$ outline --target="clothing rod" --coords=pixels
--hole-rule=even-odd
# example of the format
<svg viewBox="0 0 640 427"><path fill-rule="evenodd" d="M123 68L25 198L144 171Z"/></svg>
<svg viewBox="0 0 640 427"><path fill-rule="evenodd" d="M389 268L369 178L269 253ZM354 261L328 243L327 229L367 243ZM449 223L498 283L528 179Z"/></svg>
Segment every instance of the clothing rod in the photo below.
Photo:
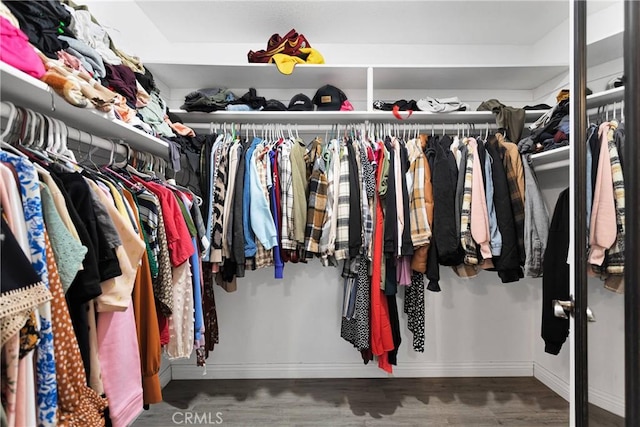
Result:
<svg viewBox="0 0 640 427"><path fill-rule="evenodd" d="M640 269L640 252L638 246L640 235L639 217L640 213L640 202L638 181L640 177L640 150L638 146L640 139L640 82L640 53L638 49L638 40L640 40L640 1L624 1L624 72L627 87L625 92L626 142L624 148L625 168L624 172L626 221L625 240L625 330L625 421L627 426L640 426L640 312L638 308L640 301Z"/></svg>
<svg viewBox="0 0 640 427"><path fill-rule="evenodd" d="M301 112L275 111L246 112L218 111L212 113L196 112L188 112L180 110L172 111L186 123L203 123L207 124L211 122L258 123L266 124L273 123L324 124L343 124L369 122L374 123L395 123L428 125L432 123L439 124L473 123L482 124L488 122L495 122L495 115L488 111L458 111L446 113L434 113L419 111L414 111L410 116L408 111L399 111L400 116L404 119L399 119L390 111L305 111ZM549 110L525 110L525 124L533 123Z"/></svg>
<svg viewBox="0 0 640 427"><path fill-rule="evenodd" d="M255 126L256 133L257 131L273 129L273 125L284 127L285 131L289 127L293 130L297 129L299 132L328 131L335 129L336 124L315 124L275 123L271 124L244 122L242 123L223 122L201 123L184 123L184 124L193 129L211 129L212 126L219 129L225 126L229 127L234 125L241 128L242 132L246 131L248 126L250 134ZM381 125L395 127L408 132L417 129L426 133L430 132L433 127L434 131L445 129L465 131L470 129L467 122L458 124L454 123L444 124L440 123L428 124L422 124L395 122L387 123L370 123L369 125L377 126ZM485 131L487 128L487 122L473 124L470 130L481 131ZM488 125L490 129L499 129L495 123L491 121ZM337 124L342 130L350 126L349 124ZM363 123L355 123L352 125L356 128L363 125Z"/></svg>
<svg viewBox="0 0 640 427"><path fill-rule="evenodd" d="M113 149L115 154L118 154L123 156L127 156L127 149L123 144L115 142L99 137L90 134L80 130L65 125L68 132L67 138L88 145L111 152ZM0 102L0 114L2 118L8 118L10 114L10 108L8 104L4 102ZM73 148L68 146L69 150Z"/></svg>

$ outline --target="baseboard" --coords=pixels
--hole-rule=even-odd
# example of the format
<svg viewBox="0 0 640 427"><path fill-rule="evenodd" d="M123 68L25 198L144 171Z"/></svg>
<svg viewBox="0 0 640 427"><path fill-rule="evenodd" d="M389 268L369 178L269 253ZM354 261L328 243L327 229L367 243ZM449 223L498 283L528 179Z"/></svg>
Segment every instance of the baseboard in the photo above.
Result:
<svg viewBox="0 0 640 427"><path fill-rule="evenodd" d="M533 376L568 402L570 399L570 394L569 383L565 379L561 378L543 366L534 361L533 368Z"/></svg>
<svg viewBox="0 0 640 427"><path fill-rule="evenodd" d="M470 362L448 363L406 363L394 368L394 373L390 376L378 368L374 362L366 366L358 363L340 364L227 364L209 364L204 368L189 364L173 362L172 367L172 378L176 380L183 379L187 380L198 379L252 379L311 378L383 378L391 376L396 377L486 377L533 376L532 362L527 361L522 362Z"/></svg>
<svg viewBox="0 0 640 427"><path fill-rule="evenodd" d="M613 395L589 386L589 402L596 406L606 410L621 417L625 417L625 403L623 398ZM552 372L539 364L534 362L533 373L536 378L563 398L568 401L570 394L569 383Z"/></svg>
<svg viewBox="0 0 640 427"><path fill-rule="evenodd" d="M622 417L625 417L625 399L611 394L600 391L590 387L589 390L589 402L597 406L615 414Z"/></svg>

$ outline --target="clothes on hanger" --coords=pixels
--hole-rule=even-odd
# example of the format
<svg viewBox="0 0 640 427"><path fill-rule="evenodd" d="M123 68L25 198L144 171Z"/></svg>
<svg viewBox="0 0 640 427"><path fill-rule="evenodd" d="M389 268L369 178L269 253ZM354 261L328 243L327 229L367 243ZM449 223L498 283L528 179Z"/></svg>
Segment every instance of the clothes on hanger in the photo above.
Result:
<svg viewBox="0 0 640 427"><path fill-rule="evenodd" d="M548 234L548 246L544 257L543 270L542 323L541 335L545 343L545 352L556 355L558 354L569 333L569 322L568 318L555 317L553 300L569 301L569 266L566 255L569 249L570 238L569 233L569 203L570 198L569 189L565 189L560 195L556 203Z"/></svg>
<svg viewBox="0 0 640 427"><path fill-rule="evenodd" d="M215 282L230 293L238 287L237 278L245 276L247 270L273 268L274 278L285 278L287 262L307 262L317 257L324 266L342 266L343 293L341 336L361 352L365 361L376 355L381 369L391 371L399 342L399 321L396 294L404 294L403 310L408 314L414 349L424 351L424 273L429 280L427 290L439 291L439 265L450 266L459 277L473 278L482 270L496 271L504 283L517 281L524 276L522 267L528 265L527 275L538 277L546 242L543 232L532 231L532 224L542 228L549 218L541 214L535 198L527 206L525 192L539 192L535 178L525 181L525 169L517 147L500 133L490 136L486 143L481 137L422 136L405 140L400 137L369 135L348 128L343 136L333 135L326 141L316 138L307 145L273 125L260 135L244 139L232 129L204 137L200 153L200 181L204 194L201 212L206 223L204 240L213 242L210 249L203 252L204 268L212 273L203 275L206 289Z"/></svg>
<svg viewBox="0 0 640 427"><path fill-rule="evenodd" d="M90 158L91 166L81 166L49 151L4 144L0 154L0 200L3 216L28 257L35 274L31 279L27 268L16 277L17 262L2 267L7 290L14 276L27 288L2 295L4 302L22 294L21 310L3 312L3 325L17 325L3 330L3 350L7 356L6 378L16 386L2 389L9 425L56 425L60 423L125 426L135 418L144 405L161 401L162 397L158 375L163 348L169 357L189 357L195 348L202 352L206 342L205 335L217 342L217 331L208 327L217 323L212 292L204 292L201 279L203 272L199 255L204 236L204 227L195 195L189 190L129 167L97 167ZM27 115L19 115L14 121L25 120ZM9 128L8 140L15 140ZM209 324L205 325L205 307Z"/></svg>
<svg viewBox="0 0 640 427"><path fill-rule="evenodd" d="M604 282L605 288L619 293L624 292L624 267L625 203L623 162L622 153L618 148L624 144L624 130L619 130L620 124L616 120L602 122L589 138L587 142L591 154L588 159L587 170L591 172L591 182L593 186L593 191L589 188L588 206L589 230L589 251L590 275L600 277Z"/></svg>

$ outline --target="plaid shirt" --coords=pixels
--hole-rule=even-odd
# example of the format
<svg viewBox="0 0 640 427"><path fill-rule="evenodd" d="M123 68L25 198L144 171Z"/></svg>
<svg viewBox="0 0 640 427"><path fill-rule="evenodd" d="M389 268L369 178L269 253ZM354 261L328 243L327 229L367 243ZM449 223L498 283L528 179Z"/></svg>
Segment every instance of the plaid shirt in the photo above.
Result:
<svg viewBox="0 0 640 427"><path fill-rule="evenodd" d="M326 174L321 167L320 160L317 159L309 180L309 193L305 234L305 250L313 254L320 254L319 246L322 230L324 225L327 220L327 193L328 187Z"/></svg>
<svg viewBox="0 0 640 427"><path fill-rule="evenodd" d="M464 263L474 265L478 264L477 249L471 234L471 211L472 189L473 175L474 157L476 154L472 145L468 145L465 169L464 189L461 210L461 243L465 253Z"/></svg>
<svg viewBox="0 0 640 427"><path fill-rule="evenodd" d="M267 185L267 162L269 156L261 154L264 148L264 144L259 144L256 148L256 152L259 153L254 155L256 167L261 186L266 200L270 200ZM257 250L255 258L255 267L256 269L273 265L273 250L271 249L267 250L262 244L258 238L256 238L256 242Z"/></svg>
<svg viewBox="0 0 640 427"><path fill-rule="evenodd" d="M281 229L281 248L285 250L295 250L297 246L295 239L295 228L293 211L294 201L292 167L290 155L292 146L291 140L286 140L280 144L278 148L279 154L278 165L281 193L281 217L280 221Z"/></svg>
<svg viewBox="0 0 640 427"><path fill-rule="evenodd" d="M505 169L514 218L514 222L518 239L518 248L521 265L524 265L526 258L524 246L524 221L525 217L524 210L524 193L521 193L520 188L524 188L524 171L516 144L506 142L502 134L498 133L496 135L499 143L499 151Z"/></svg>
<svg viewBox="0 0 640 427"><path fill-rule="evenodd" d="M408 151L410 164L407 180L410 199L409 201L411 236L413 247L415 248L429 244L431 236L431 232L428 221L425 198L425 170L426 158L419 145L417 140L411 140L405 145Z"/></svg>
<svg viewBox="0 0 640 427"><path fill-rule="evenodd" d="M326 150L323 154L327 172L327 197L326 212L327 218L323 227L320 239L320 251L322 264L326 267L330 263L329 258L332 257L335 251L335 240L337 228L337 218L336 214L337 208L337 187L336 182L339 177L339 160L337 144L339 143L334 139L327 145Z"/></svg>
<svg viewBox="0 0 640 427"><path fill-rule="evenodd" d="M335 213L337 216L337 224L335 246L335 256L336 260L342 260L348 258L349 246L349 223L350 201L350 193L349 158L347 149L343 142L339 148L339 159L334 159L334 161L339 161L340 170L337 189L337 201L338 207Z"/></svg>

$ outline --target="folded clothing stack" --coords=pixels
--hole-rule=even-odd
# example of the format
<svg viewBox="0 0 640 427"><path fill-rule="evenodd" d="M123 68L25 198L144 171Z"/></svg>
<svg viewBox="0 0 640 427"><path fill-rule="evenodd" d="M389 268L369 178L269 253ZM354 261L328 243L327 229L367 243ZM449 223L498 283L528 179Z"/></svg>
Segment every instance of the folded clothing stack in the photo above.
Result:
<svg viewBox="0 0 640 427"><path fill-rule="evenodd" d="M439 98L429 97L425 97L417 101L413 100L408 101L403 99L391 103L379 100L375 101L373 104L374 109L386 111L390 111L397 107L401 111L422 111L434 113L444 113L456 111L466 111L469 107L469 105L460 101L458 97Z"/></svg>
<svg viewBox="0 0 640 427"><path fill-rule="evenodd" d="M318 89L312 99L302 93L294 95L287 106L281 101L274 99L267 99L258 95L256 88L251 88L242 97L238 98L228 89L217 88L199 89L186 95L184 103L181 108L186 111L214 112L219 110L236 111L315 111L350 111L354 109L344 92L340 89L331 85L324 85Z"/></svg>
<svg viewBox="0 0 640 427"><path fill-rule="evenodd" d="M223 88L204 88L193 91L186 95L184 104L181 107L182 109L190 112L194 111L211 112L225 109L226 106L238 98L230 90Z"/></svg>
<svg viewBox="0 0 640 427"><path fill-rule="evenodd" d="M518 142L518 148L521 153L535 153L555 149L569 144L570 126L570 118L569 114L570 106L570 100L567 93L566 98L560 100L555 106L539 119L534 124L530 126L531 134Z"/></svg>

